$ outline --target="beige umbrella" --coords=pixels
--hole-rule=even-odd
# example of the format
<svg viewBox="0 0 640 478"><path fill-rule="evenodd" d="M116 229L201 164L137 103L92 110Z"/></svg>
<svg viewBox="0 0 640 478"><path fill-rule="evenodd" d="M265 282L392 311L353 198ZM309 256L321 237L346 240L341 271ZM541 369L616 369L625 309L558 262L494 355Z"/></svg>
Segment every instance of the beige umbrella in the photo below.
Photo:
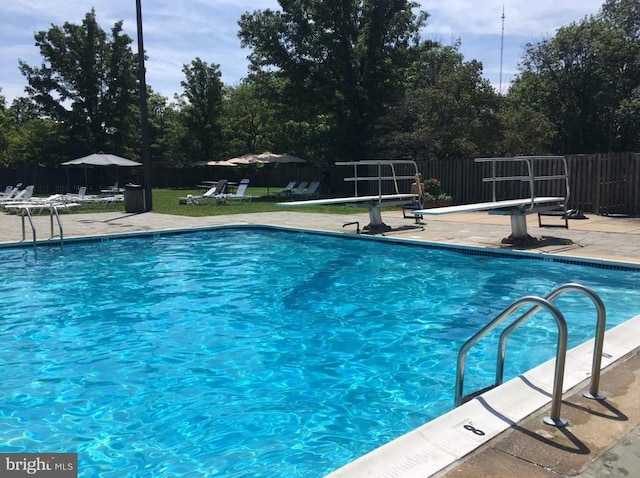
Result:
<svg viewBox="0 0 640 478"><path fill-rule="evenodd" d="M249 153L239 157L226 160L237 165L251 165L256 164L260 165L286 163L307 163L304 159L285 153L278 153L264 152L258 155ZM269 187L267 182L267 195L269 195Z"/></svg>
<svg viewBox="0 0 640 478"><path fill-rule="evenodd" d="M210 166L231 167L236 167L239 165L234 163L233 163L228 160L220 160L216 161L213 160L209 161L203 161L195 163L195 165L200 166Z"/></svg>
<svg viewBox="0 0 640 478"><path fill-rule="evenodd" d="M279 153L264 152L258 155L257 154L258 161L266 164L287 163L306 163L306 160L286 153Z"/></svg>
<svg viewBox="0 0 640 478"><path fill-rule="evenodd" d="M259 164L265 162L259 159L258 155L252 153L248 153L238 157L226 160L227 162L232 163L236 165L244 165Z"/></svg>

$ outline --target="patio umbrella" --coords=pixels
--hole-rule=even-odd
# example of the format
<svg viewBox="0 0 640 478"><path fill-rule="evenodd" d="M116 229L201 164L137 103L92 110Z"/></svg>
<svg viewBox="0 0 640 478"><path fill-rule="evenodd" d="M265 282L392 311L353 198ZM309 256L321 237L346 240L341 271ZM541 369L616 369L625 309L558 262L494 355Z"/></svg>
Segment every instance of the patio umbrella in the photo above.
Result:
<svg viewBox="0 0 640 478"><path fill-rule="evenodd" d="M132 160L115 155L102 152L98 152L93 154L61 163L62 165L69 166L85 166L85 186L88 186L87 175L87 166L117 166L130 167L141 166L143 164ZM116 178L118 176L116 168Z"/></svg>
<svg viewBox="0 0 640 478"><path fill-rule="evenodd" d="M244 165L259 164L263 163L256 154L252 153L248 153L241 156L233 158L226 160L226 162L231 163L237 165Z"/></svg>
<svg viewBox="0 0 640 478"><path fill-rule="evenodd" d="M247 165L258 164L263 165L268 164L291 163L307 163L304 159L285 153L277 153L265 152L257 154L248 153L240 157L227 160L227 161L239 165ZM267 195L270 194L268 182L267 183Z"/></svg>
<svg viewBox="0 0 640 478"><path fill-rule="evenodd" d="M195 163L198 166L209 166L230 167L237 167L238 165L228 161L230 160L222 160L214 161L216 160L212 160L210 161L203 161Z"/></svg>
<svg viewBox="0 0 640 478"><path fill-rule="evenodd" d="M101 152L86 156L65 162L61 163L63 165L80 165L103 166L110 166L110 165L127 167L142 166L142 163L118 156Z"/></svg>
<svg viewBox="0 0 640 478"><path fill-rule="evenodd" d="M266 164L287 163L306 163L306 160L286 153L279 153L264 152L256 156L260 163L261 162Z"/></svg>

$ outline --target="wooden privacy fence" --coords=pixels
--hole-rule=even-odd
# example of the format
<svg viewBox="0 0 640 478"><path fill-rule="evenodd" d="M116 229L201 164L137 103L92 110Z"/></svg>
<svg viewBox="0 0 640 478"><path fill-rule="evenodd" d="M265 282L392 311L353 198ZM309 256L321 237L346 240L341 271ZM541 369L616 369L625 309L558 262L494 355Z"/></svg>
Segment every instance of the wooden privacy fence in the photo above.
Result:
<svg viewBox="0 0 640 478"><path fill-rule="evenodd" d="M569 183L571 191L568 207L601 215L617 215L640 216L640 153L607 153L609 154L566 155L570 179ZM455 204L467 204L492 200L490 184L482 182L482 178L490 175L487 164L475 163L472 157L464 160L422 161L418 162L418 167L424 178L436 178L440 180L443 191L452 196ZM528 196L527 184L518 185L511 183L505 183L498 199ZM551 181L540 185L536 191L538 195L553 196L562 194L558 188L563 187L560 182ZM523 173L518 168L523 165L515 163L501 163L503 175L517 175ZM554 169L559 166L550 161L540 165L541 169L536 174L552 175L561 173Z"/></svg>
<svg viewBox="0 0 640 478"><path fill-rule="evenodd" d="M567 155L571 194L568 207L602 215L617 215L640 216L640 153ZM352 188L341 179L352 172L348 168L335 166L323 168L308 164L272 168L267 171L254 168L227 168L223 171L202 167L175 169L157 162L153 167L153 187L160 188L193 187L204 179L216 179L223 174L233 180L248 177L255 186L283 186L291 180L306 181L321 180L322 195L326 197L352 194ZM143 181L141 168L120 168L117 176L115 168L60 168L38 168L0 169L0 188L18 183L35 185L36 194L43 195L66 192L76 192L78 187L87 183L92 190L111 185L117 178L121 184ZM475 163L473 158L455 160L419 161L418 168L424 179L437 177L441 182L443 191L452 196L455 204L467 204L492 200L491 184L482 182L482 178L490 175L486 163ZM502 184L498 199L528 196L527 184L518 185L510 182ZM539 185L536 194L549 196L562 195L560 182L550 181ZM501 162L502 174L522 175L520 161L512 164ZM557 174L552 161L540 163L542 169L535 174ZM404 187L410 187L409 181Z"/></svg>

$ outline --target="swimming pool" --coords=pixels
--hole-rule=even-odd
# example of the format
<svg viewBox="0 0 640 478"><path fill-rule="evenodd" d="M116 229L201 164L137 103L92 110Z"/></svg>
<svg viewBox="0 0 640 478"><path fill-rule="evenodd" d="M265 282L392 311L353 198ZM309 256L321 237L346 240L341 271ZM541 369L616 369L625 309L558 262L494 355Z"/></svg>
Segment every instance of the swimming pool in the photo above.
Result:
<svg viewBox="0 0 640 478"><path fill-rule="evenodd" d="M579 282L597 291L607 306L609 327L639 313L640 271L587 267L577 264L415 246L264 229L239 228L186 234L74 244L53 248L0 250L1 279L2 359L0 451L78 451L81 476L314 476L322 475L445 412L452 408L456 354L461 344L506 305L522 295L545 294L561 283ZM516 332L510 341L505 378L512 377L555 355L554 323L541 315ZM594 334L596 315L588 298L569 296L557 300L568 321L570 343L575 346ZM481 344L468 358L466 384L471 390L493 379L495 346Z"/></svg>

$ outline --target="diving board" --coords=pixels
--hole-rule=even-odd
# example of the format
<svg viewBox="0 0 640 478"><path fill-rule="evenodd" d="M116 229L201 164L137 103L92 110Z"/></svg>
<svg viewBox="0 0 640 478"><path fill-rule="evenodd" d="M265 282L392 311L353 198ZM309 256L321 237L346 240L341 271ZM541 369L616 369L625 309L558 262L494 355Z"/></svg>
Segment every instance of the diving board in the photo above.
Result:
<svg viewBox="0 0 640 478"><path fill-rule="evenodd" d="M507 158L475 158L476 163L489 163L491 174L482 181L486 183L491 183L493 200L488 202L458 205L438 208L413 210L412 213L417 216L430 215L439 215L483 211L496 215L509 215L511 220L511 235L502 241L507 243L526 242L533 239L527 233L526 215L537 213L542 213L553 210L561 210L566 211L568 200L570 196L569 177L566 159L562 156L518 156ZM515 182L525 184L529 190L529 197L515 199L497 200L497 184L506 181ZM564 193L563 196L540 196L536 194L542 184L547 183L547 190L552 189ZM502 175L497 171L501 164L512 169L520 165L526 170L522 173L514 175L511 171ZM555 186L549 186L549 181L558 181ZM542 166L546 161L547 169L541 172Z"/></svg>
<svg viewBox="0 0 640 478"><path fill-rule="evenodd" d="M504 215L515 209L520 213L526 213L536 212L541 208L547 209L550 205L554 208L563 205L565 201L565 197L539 197L534 199L529 198L508 200L486 202L426 209L413 210L412 213L416 215L437 215L461 213L481 211L493 211L497 214L504 210Z"/></svg>
<svg viewBox="0 0 640 478"><path fill-rule="evenodd" d="M364 160L355 162L335 162L339 166L353 166L354 170L353 176L344 178L344 182L354 182L354 196L322 199L282 202L276 204L280 206L289 207L327 205L345 205L359 207L367 207L369 212L369 224L363 228L370 233L388 232L391 228L383 222L380 209L383 206L389 206L410 204L418 199L418 194L401 193L400 189L410 190L410 182L415 181L418 174L417 164L413 161L405 160ZM377 194L358 195L358 182L365 182L364 189L377 189Z"/></svg>

